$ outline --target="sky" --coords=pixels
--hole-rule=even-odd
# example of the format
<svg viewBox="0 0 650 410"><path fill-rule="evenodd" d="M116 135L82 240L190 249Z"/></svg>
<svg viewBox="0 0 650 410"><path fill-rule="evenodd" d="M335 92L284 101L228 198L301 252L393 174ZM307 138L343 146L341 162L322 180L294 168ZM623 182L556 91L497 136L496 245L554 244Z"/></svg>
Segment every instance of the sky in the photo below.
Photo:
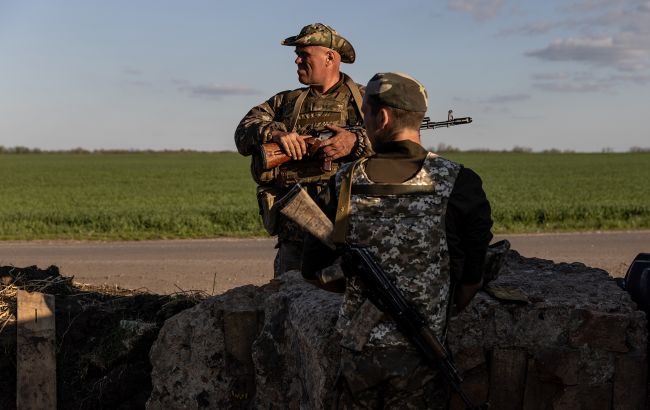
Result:
<svg viewBox="0 0 650 410"><path fill-rule="evenodd" d="M208 151L236 150L233 137L237 124L249 109L281 91L298 88L294 48L280 45L282 39L297 34L303 26L318 21L332 26L354 46L358 58L354 64L342 64L342 70L363 85L377 72L397 71L412 75L427 87L430 118L444 121L450 108L457 117L472 116L473 124L422 132L422 144L430 148L442 143L463 149L510 149L522 146L536 151L554 149L584 152L627 151L632 147L650 148L650 0L487 0L313 1L85 0L0 0L0 146L37 148L45 150L86 149L184 149Z"/></svg>

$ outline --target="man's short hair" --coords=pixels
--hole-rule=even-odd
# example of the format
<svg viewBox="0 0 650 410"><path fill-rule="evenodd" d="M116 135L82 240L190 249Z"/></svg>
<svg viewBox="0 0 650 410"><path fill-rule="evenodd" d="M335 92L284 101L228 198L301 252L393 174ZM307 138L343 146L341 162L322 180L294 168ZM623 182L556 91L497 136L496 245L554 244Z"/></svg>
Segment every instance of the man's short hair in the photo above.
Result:
<svg viewBox="0 0 650 410"><path fill-rule="evenodd" d="M369 105L373 116L377 115L380 109L383 108L391 112L393 119L393 129L396 130L406 129L419 130L426 112L409 111L393 107L383 104L377 99L369 96L366 101Z"/></svg>

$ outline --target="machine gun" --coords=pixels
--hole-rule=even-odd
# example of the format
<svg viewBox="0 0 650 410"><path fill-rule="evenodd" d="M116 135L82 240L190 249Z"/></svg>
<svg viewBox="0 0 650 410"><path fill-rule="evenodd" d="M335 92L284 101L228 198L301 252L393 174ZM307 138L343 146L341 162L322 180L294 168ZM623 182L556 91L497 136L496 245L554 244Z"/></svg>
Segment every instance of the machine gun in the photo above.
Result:
<svg viewBox="0 0 650 410"><path fill-rule="evenodd" d="M463 401L467 409L483 409L487 406L476 406L461 388L462 379L452 360L449 352L427 325L421 314L408 302L383 269L375 260L365 247L353 244L335 245L332 240L333 224L300 185L296 184L290 191L275 204L279 211L330 248L335 249L342 255L344 271L351 272L363 281L367 290L367 296L375 306L392 317L399 329L413 344L431 366L438 367L449 384Z"/></svg>
<svg viewBox="0 0 650 410"><path fill-rule="evenodd" d="M269 170L289 161L293 159L285 153L279 144L271 142L261 145L259 153L262 167L263 170ZM439 128L447 128L451 126L467 124L472 122L472 117L453 118L450 110L448 116L448 120L439 122L431 121L429 117L424 117L420 126L420 130L434 129ZM315 158L322 142L334 135L333 131L326 129L319 131L312 131L309 137L304 140L307 145L307 156ZM331 161L325 159L321 167L323 171L331 171ZM364 128L358 124L354 126L344 127L344 129L353 132L362 130Z"/></svg>

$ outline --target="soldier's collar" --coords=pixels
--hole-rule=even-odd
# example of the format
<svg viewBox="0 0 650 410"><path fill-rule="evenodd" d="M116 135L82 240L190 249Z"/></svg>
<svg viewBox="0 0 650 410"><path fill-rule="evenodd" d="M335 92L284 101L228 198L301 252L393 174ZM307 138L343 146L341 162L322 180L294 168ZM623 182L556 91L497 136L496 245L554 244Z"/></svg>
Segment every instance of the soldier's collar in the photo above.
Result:
<svg viewBox="0 0 650 410"><path fill-rule="evenodd" d="M327 95L332 93L336 91L344 84L346 76L344 73L340 72L340 78L338 82L325 92L321 93L315 90L314 88L310 87L310 92L315 95Z"/></svg>
<svg viewBox="0 0 650 410"><path fill-rule="evenodd" d="M414 142L406 140L401 140L399 141L389 141L375 147L376 156L379 157L403 156L410 157L417 157L426 156L427 152L425 148Z"/></svg>

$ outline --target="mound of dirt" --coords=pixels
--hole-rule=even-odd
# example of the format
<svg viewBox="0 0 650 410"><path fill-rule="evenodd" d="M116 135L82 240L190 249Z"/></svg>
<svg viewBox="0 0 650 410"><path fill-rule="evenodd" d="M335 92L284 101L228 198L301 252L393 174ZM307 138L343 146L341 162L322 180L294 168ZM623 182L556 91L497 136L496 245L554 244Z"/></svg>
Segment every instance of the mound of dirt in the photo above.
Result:
<svg viewBox="0 0 650 410"><path fill-rule="evenodd" d="M56 310L57 388L58 409L143 409L151 391L149 351L164 321L175 314L193 306L208 295L197 292L186 292L169 295L160 295L114 287L99 287L74 282L73 278L62 276L55 265L43 270L35 266L24 268L5 266L0 268L0 409L16 409L16 294L18 289L55 295Z"/></svg>

